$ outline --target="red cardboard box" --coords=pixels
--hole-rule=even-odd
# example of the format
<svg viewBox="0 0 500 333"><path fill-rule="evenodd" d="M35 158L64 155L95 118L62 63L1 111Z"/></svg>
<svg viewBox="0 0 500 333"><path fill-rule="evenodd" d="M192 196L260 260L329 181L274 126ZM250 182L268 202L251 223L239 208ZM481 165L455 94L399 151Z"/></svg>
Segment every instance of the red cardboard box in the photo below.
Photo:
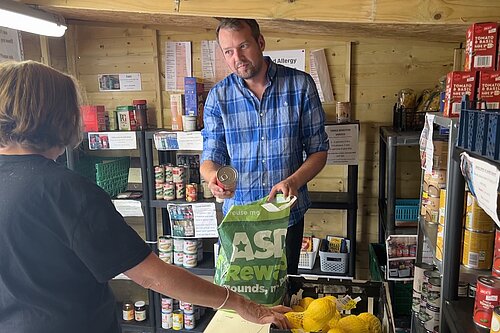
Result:
<svg viewBox="0 0 500 333"><path fill-rule="evenodd" d="M464 94L469 95L471 99L474 98L476 91L476 71L469 72L463 71L454 71L447 74L444 109L444 116L449 117L459 117L461 106L461 100Z"/></svg>
<svg viewBox="0 0 500 333"><path fill-rule="evenodd" d="M479 80L477 96L479 101L480 108L484 108L486 106L487 109L500 109L500 71L485 71L479 73ZM487 103L485 106L483 102Z"/></svg>
<svg viewBox="0 0 500 333"><path fill-rule="evenodd" d="M498 37L498 23L494 22L488 22L486 23L476 23L470 26L467 31L466 38L465 61L465 65L464 67L465 71L480 70L494 70L497 65Z"/></svg>
<svg viewBox="0 0 500 333"><path fill-rule="evenodd" d="M81 109L82 119L83 119L84 131L87 132L106 131L105 108L103 105L84 105L79 109Z"/></svg>

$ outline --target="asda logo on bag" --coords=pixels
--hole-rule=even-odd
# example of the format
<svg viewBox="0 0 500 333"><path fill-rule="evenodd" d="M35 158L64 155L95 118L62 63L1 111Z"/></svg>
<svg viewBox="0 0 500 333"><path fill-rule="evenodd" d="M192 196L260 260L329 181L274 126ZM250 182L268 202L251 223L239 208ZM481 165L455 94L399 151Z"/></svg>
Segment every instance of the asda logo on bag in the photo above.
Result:
<svg viewBox="0 0 500 333"><path fill-rule="evenodd" d="M253 235L246 232L235 232L234 235L232 244L233 250L231 258L231 263L238 259L242 259L249 261L257 259L280 258L282 257L285 241L287 229L276 229L274 230L266 230L256 231Z"/></svg>

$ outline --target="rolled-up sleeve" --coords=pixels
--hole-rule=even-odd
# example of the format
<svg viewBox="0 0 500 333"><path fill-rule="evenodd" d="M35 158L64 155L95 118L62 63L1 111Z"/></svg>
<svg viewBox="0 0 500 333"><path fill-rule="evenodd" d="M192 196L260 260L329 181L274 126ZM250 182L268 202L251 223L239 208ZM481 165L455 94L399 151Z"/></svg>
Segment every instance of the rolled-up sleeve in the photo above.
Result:
<svg viewBox="0 0 500 333"><path fill-rule="evenodd" d="M203 143L202 162L208 160L221 165L229 164L229 157L226 142L224 125L217 93L217 89L212 89L209 93L204 108L204 127L202 131Z"/></svg>
<svg viewBox="0 0 500 333"><path fill-rule="evenodd" d="M302 143L305 151L308 156L319 151L328 151L329 147L329 142L327 133L326 133L324 125L325 121L325 113L322 106L317 89L313 80L308 74L305 86L306 92L306 96L302 110L301 124L302 134Z"/></svg>

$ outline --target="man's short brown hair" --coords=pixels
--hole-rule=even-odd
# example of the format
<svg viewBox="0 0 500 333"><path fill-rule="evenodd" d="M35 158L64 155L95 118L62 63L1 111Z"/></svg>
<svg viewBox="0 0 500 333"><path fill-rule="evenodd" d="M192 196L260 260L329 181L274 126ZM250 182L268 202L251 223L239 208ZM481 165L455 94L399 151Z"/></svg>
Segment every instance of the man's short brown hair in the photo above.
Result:
<svg viewBox="0 0 500 333"><path fill-rule="evenodd" d="M228 29L238 31L242 29L244 24L246 24L250 27L253 37L257 42L261 34L259 25L255 19L230 18L221 18L218 26L216 32L217 42L219 39L219 31L222 29Z"/></svg>
<svg viewBox="0 0 500 333"><path fill-rule="evenodd" d="M81 141L82 135L80 109L80 95L78 91L78 85L72 77L43 64L33 61L25 61L21 62L6 62L0 63L0 147L5 147L11 144L17 144L37 152L42 152L55 147L75 146Z"/></svg>

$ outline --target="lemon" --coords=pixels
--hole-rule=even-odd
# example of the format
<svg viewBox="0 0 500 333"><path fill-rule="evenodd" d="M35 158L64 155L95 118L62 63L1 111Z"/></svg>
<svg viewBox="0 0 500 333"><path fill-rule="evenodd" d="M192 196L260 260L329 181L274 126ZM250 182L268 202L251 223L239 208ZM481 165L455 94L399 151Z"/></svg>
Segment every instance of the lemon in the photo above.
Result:
<svg viewBox="0 0 500 333"><path fill-rule="evenodd" d="M310 317L304 316L303 322L302 322L304 330L307 332L317 332L321 330L325 325L323 322L315 320L315 319Z"/></svg>
<svg viewBox="0 0 500 333"><path fill-rule="evenodd" d="M311 297L304 297L299 301L299 305L305 310L307 310L308 307L312 301L314 301L315 300Z"/></svg>
<svg viewBox="0 0 500 333"><path fill-rule="evenodd" d="M331 328L331 329L326 332L328 333L345 333L345 331L340 328L336 327L337 328Z"/></svg>
<svg viewBox="0 0 500 333"><path fill-rule="evenodd" d="M335 311L335 312L331 319L329 320L328 325L330 328L334 328L337 324L341 317L340 313L337 311Z"/></svg>
<svg viewBox="0 0 500 333"><path fill-rule="evenodd" d="M340 328L346 333L370 333L368 328L368 324L363 320L354 315L350 315L348 316L340 319L338 322L336 327Z"/></svg>
<svg viewBox="0 0 500 333"><path fill-rule="evenodd" d="M295 312L291 311L293 312L288 312L283 315L288 319L288 320L294 329L298 329L303 327L303 312Z"/></svg>
<svg viewBox="0 0 500 333"><path fill-rule="evenodd" d="M358 318L362 319L364 321L368 324L369 332L372 333L382 333L382 329L380 320L374 315L370 313L366 312L365 312L358 315Z"/></svg>

